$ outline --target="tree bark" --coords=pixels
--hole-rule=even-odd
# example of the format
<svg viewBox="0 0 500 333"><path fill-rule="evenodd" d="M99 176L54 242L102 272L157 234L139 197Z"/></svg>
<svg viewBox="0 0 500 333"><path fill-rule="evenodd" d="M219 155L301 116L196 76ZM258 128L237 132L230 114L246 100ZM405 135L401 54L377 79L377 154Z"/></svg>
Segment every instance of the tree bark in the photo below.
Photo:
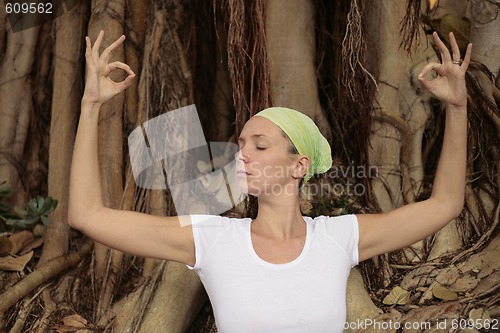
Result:
<svg viewBox="0 0 500 333"><path fill-rule="evenodd" d="M417 47L411 58L400 48L399 27L400 18L404 17L405 7L404 2L390 3L375 0L370 10L372 14L368 17L367 24L368 40L373 41L371 46L373 50L369 59L370 68L377 73L378 88L371 137L370 164L378 167L378 176L372 183L376 202L382 211L389 211L402 205L413 203L420 193L424 175L422 161L422 142L425 126L430 114L430 95L421 90L417 78L419 71L427 62L437 60L432 48ZM422 260L421 241L413 246L414 250L404 251L409 260ZM414 43L418 45L428 45L424 35ZM401 75L406 72L410 75Z"/></svg>
<svg viewBox="0 0 500 333"><path fill-rule="evenodd" d="M315 9L313 1L293 0L267 0L266 27L267 49L271 82L272 101L275 106L281 106L293 108L307 115L315 121L322 133L330 142L331 138L329 125L322 111L319 100L315 62L315 33L314 29Z"/></svg>
<svg viewBox="0 0 500 333"><path fill-rule="evenodd" d="M14 33L10 29L6 35L7 44L0 72L0 101L2 101L2 122L0 122L0 181L7 181L12 193L11 203L22 207L27 201L27 190L23 184L21 175L23 156L30 118L33 111L32 100L24 96L31 96L31 83L30 74L33 67L35 52L40 26Z"/></svg>
<svg viewBox="0 0 500 333"><path fill-rule="evenodd" d="M75 8L56 20L55 25L54 67L54 80L52 104L52 111L50 131L49 163L50 167L48 175L48 194L58 200L58 208L50 215L52 223L48 226L42 256L38 264L41 265L54 258L67 253L69 241L69 227L67 223L68 196L70 167L77 122L83 88L81 79L84 75L82 64L80 60L83 56L83 40L86 33L85 28L86 4L82 2Z"/></svg>
<svg viewBox="0 0 500 333"><path fill-rule="evenodd" d="M471 21L470 40L474 42L472 59L486 65L490 71L494 74L494 77L498 79L499 77L500 64L498 60L500 57L500 37L499 39L500 24L498 3L483 1L468 2L468 9L467 16Z"/></svg>

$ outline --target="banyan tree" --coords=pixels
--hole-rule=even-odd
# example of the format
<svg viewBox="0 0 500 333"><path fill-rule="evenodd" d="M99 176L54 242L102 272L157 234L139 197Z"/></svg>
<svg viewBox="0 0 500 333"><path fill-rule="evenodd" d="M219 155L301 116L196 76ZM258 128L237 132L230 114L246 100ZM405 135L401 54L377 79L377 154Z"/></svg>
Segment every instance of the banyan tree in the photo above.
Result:
<svg viewBox="0 0 500 333"><path fill-rule="evenodd" d="M129 134L149 119L195 103L207 142L234 142L246 119L267 106L290 106L310 116L330 142L335 166L324 176L314 177L303 192L303 214L322 215L386 211L429 197L443 136L443 105L420 87L416 76L425 64L439 59L430 33L435 30L444 40L453 30L463 53L467 44L473 42L472 62L467 74L469 135L465 206L461 215L436 234L407 248L365 261L351 271L348 287L348 315L345 332L434 332L443 321L450 329L484 332L500 326L500 271L498 225L500 218L500 2L492 0L366 0L255 0L251 1L225 0L97 0L89 1L62 1L64 12L20 30L6 6L0 9L0 325L2 332L216 332L210 304L197 275L179 263L130 256L95 243L67 226L69 171L85 76L84 36L95 39L100 30L105 30L104 48L123 33L128 39L112 57L128 64L137 75L134 85L102 107L99 128L99 157L104 199L109 207L163 215L176 214L170 191L143 188L134 179L127 143ZM233 209L224 214L251 215L251 199L243 209ZM373 328L352 324L367 319L388 324ZM430 322L427 328L416 324Z"/></svg>

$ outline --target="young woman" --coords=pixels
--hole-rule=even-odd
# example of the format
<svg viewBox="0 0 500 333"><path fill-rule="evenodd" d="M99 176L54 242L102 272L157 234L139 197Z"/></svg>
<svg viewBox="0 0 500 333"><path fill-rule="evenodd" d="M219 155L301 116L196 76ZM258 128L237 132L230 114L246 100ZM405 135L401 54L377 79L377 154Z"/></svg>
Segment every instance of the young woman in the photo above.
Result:
<svg viewBox="0 0 500 333"><path fill-rule="evenodd" d="M119 62L109 63L110 54L125 40L123 35L99 55L99 50L104 34L102 30L93 46L87 36L86 60L87 66L86 83L71 169L69 224L99 242L116 249L136 255L176 261L194 268L203 282L212 303L219 332L341 332L345 318L345 289L350 268L359 262L377 255L402 248L435 233L461 212L463 205L466 167L467 101L465 74L470 61L471 49L469 44L463 62L454 36L450 32L451 54L435 32L434 40L440 51L442 63L431 63L425 66L419 76L422 86L442 101L446 107L446 126L442 150L431 197L427 200L402 207L382 214L311 218L302 216L299 207L299 187L314 174L327 171L331 167L330 146L309 118L293 110L282 108L265 109L247 122L238 141L240 150L236 157L238 178L258 200L258 216L254 219L231 219L218 216L189 216L191 224L181 228L178 217L162 217L111 209L103 205L97 158L98 116L101 105L127 88L136 76L126 64ZM109 77L110 73L120 69L129 74L122 82L113 82ZM429 81L423 76L432 70L438 76Z"/></svg>

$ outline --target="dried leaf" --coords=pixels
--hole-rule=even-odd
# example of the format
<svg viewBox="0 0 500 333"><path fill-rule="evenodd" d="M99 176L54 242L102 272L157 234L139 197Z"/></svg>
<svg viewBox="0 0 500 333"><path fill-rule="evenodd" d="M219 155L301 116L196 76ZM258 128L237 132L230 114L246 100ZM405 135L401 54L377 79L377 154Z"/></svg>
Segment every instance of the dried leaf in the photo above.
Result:
<svg viewBox="0 0 500 333"><path fill-rule="evenodd" d="M16 258L11 256L4 257L0 257L0 270L9 271L22 271L26 265L31 259L33 255L33 251L30 252L22 256Z"/></svg>
<svg viewBox="0 0 500 333"><path fill-rule="evenodd" d="M12 244L12 249L10 253L11 254L16 254L23 248L34 240L34 235L29 231L25 230L16 233L10 236L9 239Z"/></svg>
<svg viewBox="0 0 500 333"><path fill-rule="evenodd" d="M449 288L443 286L439 284L437 284L437 285L433 287L432 292L433 296L440 299L450 301L458 299L458 294L453 290Z"/></svg>
<svg viewBox="0 0 500 333"><path fill-rule="evenodd" d="M23 255L34 249L35 249L43 245L44 241L44 237L40 237L34 240L23 248L19 253L21 255Z"/></svg>
<svg viewBox="0 0 500 333"><path fill-rule="evenodd" d="M64 325L67 326L74 328L85 328L86 323L87 325L87 320L77 314L72 314L74 315L67 316L62 319Z"/></svg>
<svg viewBox="0 0 500 333"><path fill-rule="evenodd" d="M12 249L12 245L10 241L7 237L3 236L0 236L0 257L8 255L11 251Z"/></svg>
<svg viewBox="0 0 500 333"><path fill-rule="evenodd" d="M407 304L410 298L410 293L407 291L398 286L395 286L383 300L383 304L390 305L403 305Z"/></svg>
<svg viewBox="0 0 500 333"><path fill-rule="evenodd" d="M479 320L487 320L491 319L491 316L488 310L484 310L483 308L473 308L469 313L469 317L472 321L476 322Z"/></svg>

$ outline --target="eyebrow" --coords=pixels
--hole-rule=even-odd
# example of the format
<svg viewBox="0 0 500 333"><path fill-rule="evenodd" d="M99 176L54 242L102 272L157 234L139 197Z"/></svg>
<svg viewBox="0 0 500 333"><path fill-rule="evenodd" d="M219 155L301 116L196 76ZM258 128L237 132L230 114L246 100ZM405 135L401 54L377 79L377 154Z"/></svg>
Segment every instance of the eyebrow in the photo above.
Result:
<svg viewBox="0 0 500 333"><path fill-rule="evenodd" d="M264 134L255 134L250 137L252 138L257 138L264 137L270 139L270 137ZM245 138L240 136L238 139L238 142L245 142Z"/></svg>

